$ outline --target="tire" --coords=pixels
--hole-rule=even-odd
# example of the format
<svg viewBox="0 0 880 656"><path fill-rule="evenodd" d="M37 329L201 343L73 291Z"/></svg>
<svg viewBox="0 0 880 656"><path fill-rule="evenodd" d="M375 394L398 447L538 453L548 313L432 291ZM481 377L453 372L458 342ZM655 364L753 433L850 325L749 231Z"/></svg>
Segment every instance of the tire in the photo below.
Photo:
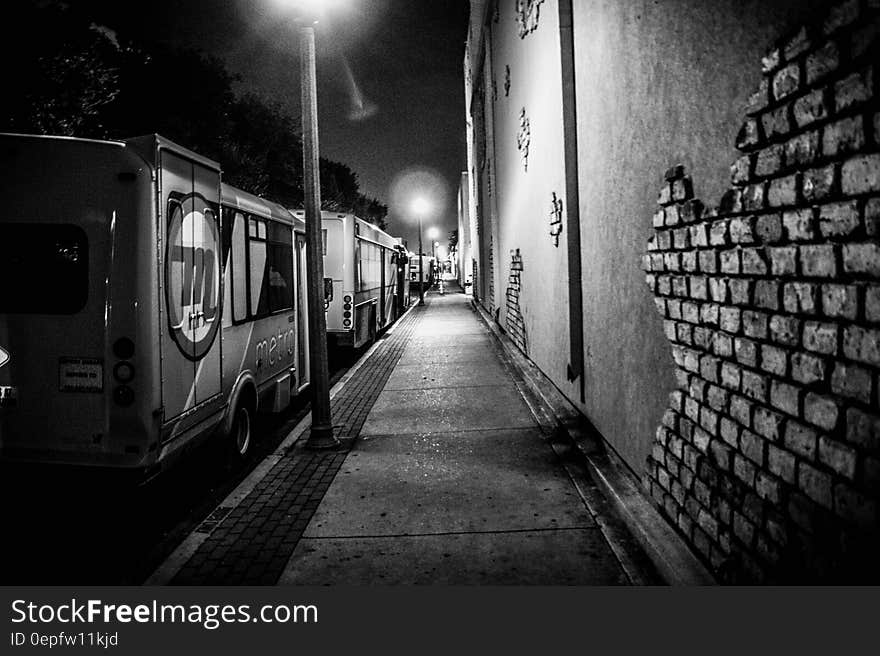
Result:
<svg viewBox="0 0 880 656"><path fill-rule="evenodd" d="M243 462L250 453L253 442L253 422L252 411L246 403L240 401L236 407L229 433L227 436L227 447L230 461L235 464Z"/></svg>

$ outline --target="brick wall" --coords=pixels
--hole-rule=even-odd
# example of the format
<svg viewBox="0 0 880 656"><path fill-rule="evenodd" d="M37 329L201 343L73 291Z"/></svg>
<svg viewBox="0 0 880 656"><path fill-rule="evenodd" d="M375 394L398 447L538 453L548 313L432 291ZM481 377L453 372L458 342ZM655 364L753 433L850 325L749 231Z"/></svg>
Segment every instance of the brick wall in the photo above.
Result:
<svg viewBox="0 0 880 656"><path fill-rule="evenodd" d="M644 265L677 367L677 386L655 438L643 483L658 506L724 582L878 581L878 501L880 497L880 219L880 119L876 97L880 2L851 0L832 7L822 23L807 26L781 40L762 58L762 77L735 143L741 154L731 168L731 185L717 208L707 209L693 195L691 182L680 165L666 172Z"/></svg>
<svg viewBox="0 0 880 656"><path fill-rule="evenodd" d="M514 343L522 350L524 354L528 355L528 344L526 328L520 306L520 297L522 286L523 261L519 248L511 253L511 259L508 284L506 291L506 312L505 325L506 331Z"/></svg>

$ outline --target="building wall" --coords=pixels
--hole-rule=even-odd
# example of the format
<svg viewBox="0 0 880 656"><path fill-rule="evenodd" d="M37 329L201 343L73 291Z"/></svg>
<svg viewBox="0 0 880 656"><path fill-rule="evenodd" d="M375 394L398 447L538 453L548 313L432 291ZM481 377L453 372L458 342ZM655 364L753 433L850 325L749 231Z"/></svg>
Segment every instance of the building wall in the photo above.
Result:
<svg viewBox="0 0 880 656"><path fill-rule="evenodd" d="M649 230L638 218L650 214L658 175L672 160L702 171L700 192L709 198L721 192L733 148L730 134L754 84L753 53L763 52L776 33L815 10L801 0L768 2L655 2L573 1L577 125L585 379L569 382L568 256L564 232L565 173L558 0L501 0L473 7L465 76L483 82L477 109L471 108L473 152L470 158L476 230L474 252L480 271L477 296L532 360L582 410L636 474L642 471L658 416L662 415L673 380L673 367L651 299L642 286L638 256Z"/></svg>
<svg viewBox="0 0 880 656"><path fill-rule="evenodd" d="M761 60L777 40L803 24L824 20L832 3L819 0L628 0L572 0L580 245L582 280L584 375L582 380L568 381L567 249L561 203L566 197L563 126L560 50L560 0L501 0L481 4L473 13L466 68L486 82L484 115L468 114L474 131L487 130L493 176L481 171L471 184L476 203L474 251L494 256L496 294L482 301L518 345L583 413L637 476L651 472L650 490L662 479L671 487L672 471L658 474L655 433L681 375L665 332L670 327L657 317L653 290L645 288L641 257L651 232L658 187L671 165L680 164L694 176L689 191L710 205L718 204L731 183L731 164L737 160L736 136L755 90L762 84ZM731 566L711 549L701 551L692 531L687 535L699 552L718 568ZM851 12L862 6L857 0L847 0L838 11ZM673 492L660 486L658 503L667 503ZM682 531L679 508L668 516ZM474 55L483 44L491 56ZM860 39L876 38L876 30Z"/></svg>
<svg viewBox="0 0 880 656"><path fill-rule="evenodd" d="M478 222L476 156L476 134L473 102L474 90L474 77L477 73L478 65L478 54L482 47L482 34L483 16L485 9L483 0L472 0L470 4L470 18L463 65L466 123L467 172L468 176L468 214L471 249L471 261L463 265L469 267L472 281L471 289L475 299L481 299L481 277L479 273L481 266L481 242Z"/></svg>
<svg viewBox="0 0 880 656"><path fill-rule="evenodd" d="M461 173L458 195L458 239L456 257L456 273L457 279L462 288L468 291L467 285L471 283L472 279L471 225L470 216L470 187L469 176L467 172Z"/></svg>
<svg viewBox="0 0 880 656"><path fill-rule="evenodd" d="M651 0L585 0L573 2L577 99L584 323L586 414L607 440L636 472L643 470L652 435L673 384L673 365L650 295L645 293L637 256L651 231L643 218L651 214L661 173L673 163L683 163L689 171L696 171L697 194L710 203L719 198L729 178L729 165L735 154L733 139L740 122L742 111L760 76L755 63L778 35L811 14L810 5L802 0L668 0L662 3Z"/></svg>
<svg viewBox="0 0 880 656"><path fill-rule="evenodd" d="M720 207L704 211L682 166L669 169L661 186L645 267L677 365L678 389L672 395L649 460L646 484L660 508L727 582L865 582L878 580L878 502L880 498L880 159L880 121L876 92L880 11L849 0L833 8L820 22L792 32L763 59L763 70L735 141L739 150Z"/></svg>
<svg viewBox="0 0 880 656"><path fill-rule="evenodd" d="M567 271L565 245L550 234L554 198L561 200L565 195L561 99L561 79L557 15L550 1L542 4L538 29L521 35L524 28L517 20L516 2L500 2L496 15L490 15L487 28L491 34L493 70L494 167L495 173L492 195L497 209L497 249L498 321L523 351L546 372L552 372L554 379L564 381L568 357L567 342Z"/></svg>

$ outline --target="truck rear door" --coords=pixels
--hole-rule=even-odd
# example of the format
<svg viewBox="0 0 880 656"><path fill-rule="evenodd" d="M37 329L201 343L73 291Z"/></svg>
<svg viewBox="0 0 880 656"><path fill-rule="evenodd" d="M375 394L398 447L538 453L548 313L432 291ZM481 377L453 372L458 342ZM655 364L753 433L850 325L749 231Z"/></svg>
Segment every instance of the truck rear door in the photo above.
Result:
<svg viewBox="0 0 880 656"><path fill-rule="evenodd" d="M160 266L161 292L160 305L164 310L162 324L162 380L164 415L166 422L219 395L221 391L221 342L220 333L221 307L221 250L219 216L220 188L219 171L187 155L166 147L160 147L160 228L163 232Z"/></svg>

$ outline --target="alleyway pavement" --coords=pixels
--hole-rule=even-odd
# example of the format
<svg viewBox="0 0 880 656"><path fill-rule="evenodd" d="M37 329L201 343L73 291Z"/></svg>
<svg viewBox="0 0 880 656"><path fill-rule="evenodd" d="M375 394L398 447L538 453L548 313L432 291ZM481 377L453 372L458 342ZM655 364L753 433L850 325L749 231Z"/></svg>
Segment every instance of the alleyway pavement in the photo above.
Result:
<svg viewBox="0 0 880 656"><path fill-rule="evenodd" d="M517 375L498 343L459 288L454 287L445 294L429 293L424 307L414 308L368 357L332 402L333 420L345 446L338 452L309 452L298 443L266 466L266 474L252 489L218 509L198 530L188 549L171 558L162 575L151 582L307 585L336 584L506 584L593 585L659 582L629 540L615 544L614 523L585 473L564 460L549 442L517 385Z"/></svg>

